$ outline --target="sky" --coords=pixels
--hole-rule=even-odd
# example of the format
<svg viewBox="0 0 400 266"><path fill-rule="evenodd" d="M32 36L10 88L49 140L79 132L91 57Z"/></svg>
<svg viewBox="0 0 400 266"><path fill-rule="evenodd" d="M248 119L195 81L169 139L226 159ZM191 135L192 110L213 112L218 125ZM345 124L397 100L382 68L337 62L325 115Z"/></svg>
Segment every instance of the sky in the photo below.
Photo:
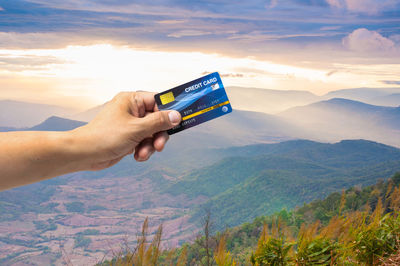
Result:
<svg viewBox="0 0 400 266"><path fill-rule="evenodd" d="M305 90L320 95L338 89L365 87L381 88L388 87L400 87L400 0L213 0L186 1L178 0L129 1L93 0L0 0L0 99L12 99L84 108L105 102L120 90L139 90L162 91L189 81L209 72L219 71L225 85L283 90Z"/></svg>

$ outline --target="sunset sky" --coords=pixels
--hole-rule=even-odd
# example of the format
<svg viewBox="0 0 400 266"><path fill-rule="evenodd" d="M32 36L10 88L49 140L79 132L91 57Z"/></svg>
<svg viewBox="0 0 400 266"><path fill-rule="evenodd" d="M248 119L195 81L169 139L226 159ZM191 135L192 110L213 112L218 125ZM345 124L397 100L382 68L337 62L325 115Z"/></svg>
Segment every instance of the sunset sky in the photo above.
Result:
<svg viewBox="0 0 400 266"><path fill-rule="evenodd" d="M231 0L206 0L194 1L172 0L135 1L85 0L0 0L0 99L12 99L86 108L106 101L120 90L139 90L162 91L196 78L207 72L219 71L226 86L254 87L283 90L307 90L320 95L332 90L361 87L400 87L400 0L251 0L247 1Z"/></svg>

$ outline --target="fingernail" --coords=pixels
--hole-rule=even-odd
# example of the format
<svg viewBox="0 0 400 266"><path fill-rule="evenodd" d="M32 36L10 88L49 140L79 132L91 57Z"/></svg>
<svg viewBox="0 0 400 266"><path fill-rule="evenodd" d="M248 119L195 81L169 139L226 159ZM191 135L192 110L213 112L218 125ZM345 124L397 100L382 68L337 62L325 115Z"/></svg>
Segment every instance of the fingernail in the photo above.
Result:
<svg viewBox="0 0 400 266"><path fill-rule="evenodd" d="M170 111L168 115L169 117L170 122L173 124L178 124L180 122L181 118L180 113L176 111Z"/></svg>

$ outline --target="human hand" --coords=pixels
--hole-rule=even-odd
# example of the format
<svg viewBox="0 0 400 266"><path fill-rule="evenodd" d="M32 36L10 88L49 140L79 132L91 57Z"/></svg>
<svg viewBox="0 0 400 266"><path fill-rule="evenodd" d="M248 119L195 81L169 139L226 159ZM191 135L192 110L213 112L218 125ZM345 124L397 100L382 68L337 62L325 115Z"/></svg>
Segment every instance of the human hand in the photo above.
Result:
<svg viewBox="0 0 400 266"><path fill-rule="evenodd" d="M180 123L181 119L180 113L176 111L159 111L154 99L154 93L146 92L123 92L114 97L114 99L107 103L105 106L93 120L85 126L78 128L72 132L76 137L84 148L80 150L86 154L80 158L84 159L83 166L86 170L99 170L107 168L117 163L125 156L134 153L135 160L140 161L147 161L155 151L159 152L163 150L169 137L166 131Z"/></svg>

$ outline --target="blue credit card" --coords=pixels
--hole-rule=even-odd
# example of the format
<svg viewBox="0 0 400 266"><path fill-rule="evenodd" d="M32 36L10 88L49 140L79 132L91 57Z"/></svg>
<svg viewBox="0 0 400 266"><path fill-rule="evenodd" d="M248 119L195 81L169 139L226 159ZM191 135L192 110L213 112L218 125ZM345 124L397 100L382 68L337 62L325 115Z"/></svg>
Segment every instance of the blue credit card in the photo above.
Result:
<svg viewBox="0 0 400 266"><path fill-rule="evenodd" d="M175 110L179 111L182 117L182 123L167 131L170 135L205 122L229 113L233 111L223 85L219 74L216 72L176 87L155 95L155 100L158 106L159 110Z"/></svg>

